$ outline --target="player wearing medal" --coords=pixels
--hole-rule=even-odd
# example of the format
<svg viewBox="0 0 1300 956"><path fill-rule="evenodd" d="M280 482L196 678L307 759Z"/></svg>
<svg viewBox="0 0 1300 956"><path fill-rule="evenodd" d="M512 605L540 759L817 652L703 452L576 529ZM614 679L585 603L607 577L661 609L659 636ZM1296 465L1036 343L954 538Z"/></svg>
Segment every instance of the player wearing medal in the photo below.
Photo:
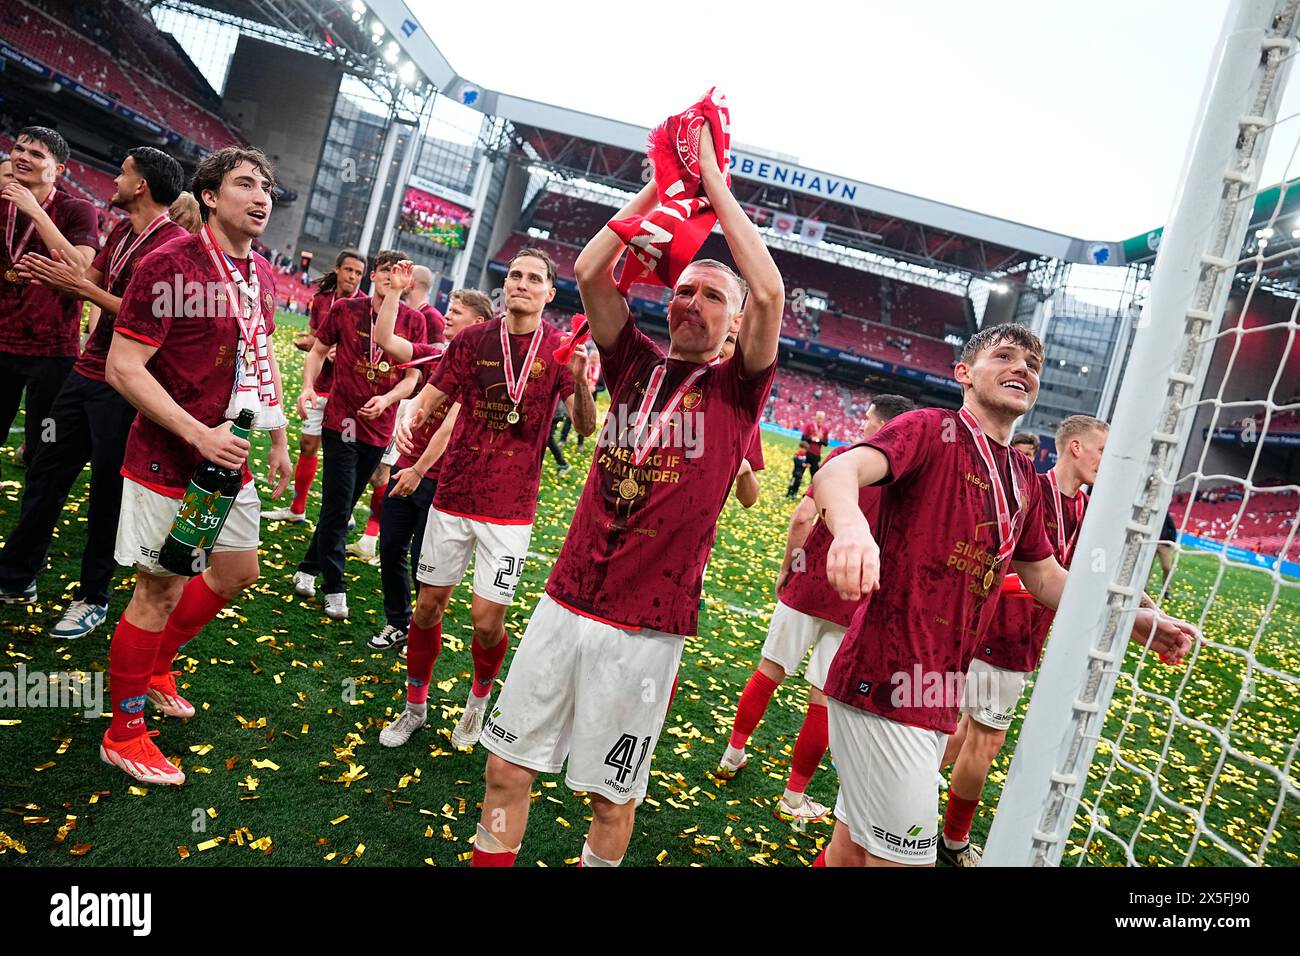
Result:
<svg viewBox="0 0 1300 956"><path fill-rule="evenodd" d="M701 181L743 279L721 262L693 261L677 277L668 308L671 347L668 356L635 327L612 273L624 245L612 228L604 227L577 258L576 272L593 339L600 350L612 404L573 521L481 739L490 752L485 798L474 849L474 865L512 865L524 835L532 785L538 773L558 773L567 763L566 784L590 795L594 818L580 857L584 866L618 866L630 841L637 801L646 795L651 756L662 727L686 636L696 632L703 573L716 532L716 523L767 400L775 372L784 289L780 274L761 237L728 188L707 127L699 133ZM659 201L652 182L617 217L647 214ZM731 360L719 360L725 337L739 326L739 341ZM687 444L683 415L695 416L691 432L704 440Z"/></svg>
<svg viewBox="0 0 1300 956"><path fill-rule="evenodd" d="M1036 603L1014 575L1007 575L970 665L965 691L962 720L946 747L944 765L953 763L941 843L937 846L939 860L951 866L978 866L982 852L969 841L970 830L987 775L1006 738L1029 673L1037 668L1054 613ZM1058 562L1068 569L1089 498L1081 487L1094 485L1110 426L1087 415L1068 416L1058 427L1055 437L1058 458L1053 470L1037 476L1044 504L1043 521Z"/></svg>
<svg viewBox="0 0 1300 956"><path fill-rule="evenodd" d="M260 150L229 146L206 157L197 167L192 184L205 225L198 235L173 239L139 262L121 300L106 368L107 381L139 410L129 435L122 470L125 478L116 549L118 563L137 568L134 591L111 640L109 675L112 721L101 744L101 758L143 782L181 784L186 776L162 755L146 730L144 708L148 701L169 716L192 717L196 709L178 693L171 665L176 654L228 603L257 579L260 505L247 464L249 442L231 433L230 419L243 409L258 409L257 427L270 430L269 478L278 497L291 478L278 366L267 343L274 326L273 269L251 246L269 221L274 181L270 163ZM203 460L242 472L244 483L228 512L206 568L188 581L167 572L156 563L192 473Z"/></svg>
<svg viewBox="0 0 1300 956"><path fill-rule="evenodd" d="M50 438L48 423L50 409L78 355L81 311L80 299L60 295L54 289L26 278L18 266L27 252L56 257L79 268L89 268L99 248L98 214L93 204L55 186L69 156L68 144L57 131L33 125L19 131L10 156L14 179L0 190L0 227L3 231L3 260L0 264L0 435L7 436L25 392L25 459L29 462L41 443ZM5 597L26 600L26 595L6 593Z"/></svg>
<svg viewBox="0 0 1300 956"><path fill-rule="evenodd" d="M409 561L412 578L417 573L426 522L441 470L443 453L454 428L460 405L443 401L425 424L411 435L412 450L401 454L387 488L379 540L386 625L368 641L368 646L379 651L406 642L411 616L411 579L406 575ZM421 370L430 375L443 354L442 345L408 340L394 333L395 305L390 304L391 294L381 308L375 330L378 343L401 363L418 363ZM443 332L450 341L464 330L494 317L489 297L476 290L457 290L452 293ZM417 661L415 680L408 679L408 695L427 693L427 676L423 662ZM398 291L412 278L410 262L396 264L390 282ZM438 646L431 649L436 660Z"/></svg>
<svg viewBox="0 0 1300 956"><path fill-rule="evenodd" d="M347 546L347 553L363 558L373 565L381 564L377 551L384 507L390 482L391 468L398 460L401 454L394 441L389 445L370 479L372 491L367 521L363 534L358 541ZM428 294L433 280L432 273L426 266L414 266L411 281L402 298L402 302L419 313L425 320L425 341L430 345L444 342L445 319L428 301ZM409 399L404 399L399 403L397 415L399 420L403 418Z"/></svg>
<svg viewBox="0 0 1300 956"><path fill-rule="evenodd" d="M317 400L307 408L300 432L299 455L294 472L294 498L288 507L265 512L264 517L272 521L304 522L307 498L317 471L325 410L333 380L334 365L332 348L328 353L314 384ZM309 353L315 344L317 331L325 321L334 303L360 294L359 285L365 272L366 261L362 254L346 248L336 258L334 269L321 275L310 303L308 331L293 338L294 347Z"/></svg>
<svg viewBox="0 0 1300 956"><path fill-rule="evenodd" d="M503 622L523 571L537 505L542 452L557 397L566 403L580 432L589 436L595 429L595 405L585 388L575 393L574 381L585 373L585 351L578 349L568 366L554 360L564 333L541 318L545 306L555 297L555 264L544 252L524 248L509 263L504 285L506 315L461 331L448 347L398 435L403 452L415 450L408 433L444 402L459 402L462 406L447 448L426 526L417 573L421 585L408 632L408 694L406 710L383 731L379 740L386 746L402 746L427 720L427 676L441 644L441 622L454 587L463 579L473 554L475 563L471 609L473 676L465 707L451 738L453 746L470 747L478 740L493 683L508 649Z"/></svg>
<svg viewBox="0 0 1300 956"><path fill-rule="evenodd" d="M791 518L785 554L776 582L777 603L771 619L760 662L739 698L730 740L714 774L724 780L733 777L749 763L744 747L764 714L774 692L788 674L795 672L812 648L805 675L809 684L807 712L791 756L791 771L785 791L773 811L782 820L812 822L825 819L828 808L806 796L807 787L828 747L827 700L823 691L828 671L859 602L845 601L832 590L826 577L826 555L832 539L825 525L817 520L817 510L810 490L801 499ZM865 442L889 421L915 408L911 399L896 395L875 396L861 426L861 437ZM873 527L879 517L880 490L874 488L861 488L858 503ZM843 447L830 454L828 463L844 451Z"/></svg>
<svg viewBox="0 0 1300 956"><path fill-rule="evenodd" d="M834 539L827 556L828 580L844 600L873 599L857 611L827 677L829 738L840 782L834 834L820 865L933 865L938 837L937 773L948 735L955 731L960 698L957 692L977 648L977 634L985 604L1012 565L1028 592L1046 606L1057 607L1067 576L1043 530L1041 489L1028 458L1008 448L1014 421L1030 409L1037 395L1043 354L1039 338L1021 325L1007 324L987 328L968 339L953 373L964 390L961 410L924 409L902 415L822 468L813 485L816 504ZM1174 661L1191 647L1191 626L1146 608L1138 610L1132 636ZM882 485L880 521L873 530L859 505L859 488Z"/></svg>
<svg viewBox="0 0 1300 956"><path fill-rule="evenodd" d="M57 440L38 445L30 463L19 519L0 553L0 591L25 594L35 601L36 577L45 563L50 540L70 489L88 462L91 466L89 506L79 582L64 615L51 632L53 638L74 639L89 633L105 620L115 562L114 549L122 491L121 467L135 408L105 381L106 360L122 295L137 263L150 251L186 233L168 218L168 208L185 184L183 171L177 160L150 146L127 151L110 204L128 215L115 227L89 269L82 270L72 262L27 252L18 266L21 276L65 296L92 302L102 310L82 353L48 413Z"/></svg>
<svg viewBox="0 0 1300 956"><path fill-rule="evenodd" d="M392 249L377 252L370 277L375 297L357 296L337 301L316 333L316 341L305 361L298 409L304 417L317 400L314 384L331 347L336 347L332 388L323 423L322 442L325 454L321 513L305 556L294 575L294 592L303 597L315 597L317 575L323 575L325 615L335 621L348 618L344 572L347 520L394 434L397 402L413 393L420 373L415 368L399 369L397 360L379 346L374 335L379 300L387 295L392 267L405 257ZM417 311L398 304L397 331L412 339L424 339L424 319Z"/></svg>

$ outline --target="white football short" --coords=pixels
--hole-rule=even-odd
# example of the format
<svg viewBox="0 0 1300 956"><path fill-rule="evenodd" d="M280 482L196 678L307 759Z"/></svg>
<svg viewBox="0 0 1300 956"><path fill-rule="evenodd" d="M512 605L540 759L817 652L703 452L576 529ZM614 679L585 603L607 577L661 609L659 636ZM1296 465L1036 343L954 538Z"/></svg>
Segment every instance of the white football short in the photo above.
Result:
<svg viewBox="0 0 1300 956"><path fill-rule="evenodd" d="M437 587L456 586L463 580L471 558L475 557L473 593L489 601L509 607L521 577L531 538L532 524L499 524L469 518L430 508L416 575L419 582Z"/></svg>
<svg viewBox="0 0 1300 956"><path fill-rule="evenodd" d="M300 429L301 435L316 436L321 436L326 406L328 400L326 396L318 396L314 406L308 407Z"/></svg>
<svg viewBox="0 0 1300 956"><path fill-rule="evenodd" d="M781 666L787 675L797 672L810 648L815 648L805 678L815 687L823 690L830 664L846 632L845 628L790 607L778 601L773 611L765 641L761 653L762 657Z"/></svg>
<svg viewBox="0 0 1300 956"><path fill-rule="evenodd" d="M1016 710L1026 684L1026 674L994 666L978 658L972 659L964 689L962 710L981 725L997 730L1007 730L1013 722Z"/></svg>
<svg viewBox="0 0 1300 956"><path fill-rule="evenodd" d="M684 643L684 637L647 629L629 631L573 612L543 594L519 643L503 688L484 724L480 742L491 752L513 764L544 773L558 773L567 763L566 784L572 789L600 795L619 805L646 795L652 755L663 726Z"/></svg>
<svg viewBox="0 0 1300 956"><path fill-rule="evenodd" d="M938 773L947 740L946 734L893 721L830 699L828 703L829 743L841 784L834 811L837 820L848 826L853 842L877 857L906 864L931 866L936 860L938 839Z"/></svg>
<svg viewBox="0 0 1300 956"><path fill-rule="evenodd" d="M167 497L132 480L125 478L114 555L118 565L136 568L150 574L162 576L172 575L157 563L160 549L167 537L181 505L181 499ZM260 501L254 481L244 484L233 502L213 548L213 553L257 551L260 541Z"/></svg>

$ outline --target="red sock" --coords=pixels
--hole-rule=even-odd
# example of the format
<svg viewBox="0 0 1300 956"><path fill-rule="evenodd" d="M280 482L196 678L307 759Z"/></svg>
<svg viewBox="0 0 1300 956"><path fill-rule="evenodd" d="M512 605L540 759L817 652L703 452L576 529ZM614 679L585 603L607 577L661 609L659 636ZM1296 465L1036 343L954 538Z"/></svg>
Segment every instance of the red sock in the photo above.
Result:
<svg viewBox="0 0 1300 956"><path fill-rule="evenodd" d="M943 835L951 841L960 843L968 841L975 813L980 802L979 797L968 799L957 796L950 786L946 811Z"/></svg>
<svg viewBox="0 0 1300 956"><path fill-rule="evenodd" d="M472 694L479 698L487 697L491 690L491 685L500 671L508 646L508 635L503 632L501 641L491 647L482 647L476 635L472 641L471 651L474 667Z"/></svg>
<svg viewBox="0 0 1300 956"><path fill-rule="evenodd" d="M442 645L441 621L428 628L421 628L412 622L408 627L407 650L407 702L413 704L425 704L427 700L432 673Z"/></svg>
<svg viewBox="0 0 1300 956"><path fill-rule="evenodd" d="M318 468L318 455L300 455L295 468L294 483L295 493L290 509L294 514L305 514L306 500Z"/></svg>
<svg viewBox="0 0 1300 956"><path fill-rule="evenodd" d="M383 505L386 495L386 487L374 489L371 499L369 516L365 531L366 536L377 537L380 530L380 521Z"/></svg>
<svg viewBox="0 0 1300 956"><path fill-rule="evenodd" d="M108 735L115 740L122 741L144 734L146 727L143 715L151 670L163 632L147 631L127 621L124 616L119 620L110 643L109 693L112 704L112 719Z"/></svg>
<svg viewBox="0 0 1300 956"><path fill-rule="evenodd" d="M828 747L827 706L810 703L792 754L792 768L787 789L797 793L803 793L817 768Z"/></svg>
<svg viewBox="0 0 1300 956"><path fill-rule="evenodd" d="M811 865L813 867L826 867L825 857L826 855L826 851L824 848L815 859Z"/></svg>
<svg viewBox="0 0 1300 956"><path fill-rule="evenodd" d="M180 600L167 619L153 664L153 673L159 675L169 673L177 652L199 633L227 603L226 599L212 590L202 574L190 579L183 590Z"/></svg>
<svg viewBox="0 0 1300 956"><path fill-rule="evenodd" d="M471 867L513 867L517 853L505 851L506 852L491 853L481 850L475 845L471 862Z"/></svg>
<svg viewBox="0 0 1300 956"><path fill-rule="evenodd" d="M757 669L748 682L739 701L730 741L732 747L738 749L743 748L764 714L772 695L779 685Z"/></svg>

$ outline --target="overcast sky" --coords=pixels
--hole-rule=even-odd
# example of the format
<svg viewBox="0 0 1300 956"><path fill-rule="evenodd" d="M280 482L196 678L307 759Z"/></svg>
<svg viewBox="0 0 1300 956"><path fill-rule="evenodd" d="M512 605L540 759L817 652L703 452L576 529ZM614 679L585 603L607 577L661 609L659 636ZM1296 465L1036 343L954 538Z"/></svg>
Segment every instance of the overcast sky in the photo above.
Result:
<svg viewBox="0 0 1300 956"><path fill-rule="evenodd" d="M722 4L627 3L616 0L498 0L489 7L432 0L405 0L458 73L481 86L647 126L688 105L714 82L728 95L736 141L797 156L803 165L1083 238L1120 240L1165 222L1228 1L1224 0L1095 0L1083 5L1054 0L960 0L825 2ZM1269 173L1281 179L1298 130L1276 136ZM1295 82L1282 115L1300 111L1300 82Z"/></svg>

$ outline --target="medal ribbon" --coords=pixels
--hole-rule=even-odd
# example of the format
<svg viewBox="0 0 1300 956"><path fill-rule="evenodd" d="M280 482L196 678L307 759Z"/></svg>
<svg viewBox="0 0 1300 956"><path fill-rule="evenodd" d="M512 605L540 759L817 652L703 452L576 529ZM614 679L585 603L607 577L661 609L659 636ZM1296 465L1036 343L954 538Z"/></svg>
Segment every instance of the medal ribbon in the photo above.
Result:
<svg viewBox="0 0 1300 956"><path fill-rule="evenodd" d="M373 298L371 301L370 320L370 335L368 341L368 354L369 364L372 368L376 368L381 359L384 351L375 345L375 326L377 316Z"/></svg>
<svg viewBox="0 0 1300 956"><path fill-rule="evenodd" d="M5 239L10 265L15 266L25 250L35 228L35 220L29 218L29 222L16 250L13 244L13 238L16 227L17 207L10 202L7 217ZM48 212L53 204L58 188L52 187L46 199L41 205L42 210Z"/></svg>
<svg viewBox="0 0 1300 956"><path fill-rule="evenodd" d="M1067 543L1064 532L1064 515L1063 496L1060 490L1054 468L1049 473L1049 480L1054 493L1054 500L1057 516L1057 552L1062 566L1068 566L1080 532L1085 500L1082 490L1078 491L1074 500L1075 528Z"/></svg>
<svg viewBox="0 0 1300 956"><path fill-rule="evenodd" d="M241 336L252 355L256 356L256 336L263 321L258 301L259 288L254 260L249 258L249 280L245 280L226 254L218 248L209 226L205 223L200 233L205 249L225 288L228 303L235 310Z"/></svg>
<svg viewBox="0 0 1300 956"><path fill-rule="evenodd" d="M164 224L170 221L168 214L165 210L150 223L134 242L127 246L131 234L129 232L119 243L116 250L111 254L106 285L110 290L116 282L131 257L142 244L158 229Z"/></svg>
<svg viewBox="0 0 1300 956"><path fill-rule="evenodd" d="M517 376L514 367L506 318L502 318L500 325L500 341L503 357L503 366L509 398L516 407L521 403L532 366L540 349L542 339L543 327L540 320L530 340L523 365L524 371L522 377Z"/></svg>
<svg viewBox="0 0 1300 956"><path fill-rule="evenodd" d="M653 370L632 428L632 458L634 466L642 466L657 443L664 426L691 387L715 362L710 362L694 369L677 388L656 418L644 443L639 440L666 375L667 360Z"/></svg>
<svg viewBox="0 0 1300 956"><path fill-rule="evenodd" d="M972 435L981 458L987 468L994 493L999 539L997 559L999 565L1014 552L1015 544L1013 526L1008 498L1005 490L987 438L974 415L967 408L961 407L959 416ZM1019 501L1018 485L1014 465L1010 467L1012 491L1012 497Z"/></svg>
<svg viewBox="0 0 1300 956"><path fill-rule="evenodd" d="M399 369L403 369L417 366L441 359L445 352L446 348L445 346L439 351L431 354L424 357L394 366Z"/></svg>

